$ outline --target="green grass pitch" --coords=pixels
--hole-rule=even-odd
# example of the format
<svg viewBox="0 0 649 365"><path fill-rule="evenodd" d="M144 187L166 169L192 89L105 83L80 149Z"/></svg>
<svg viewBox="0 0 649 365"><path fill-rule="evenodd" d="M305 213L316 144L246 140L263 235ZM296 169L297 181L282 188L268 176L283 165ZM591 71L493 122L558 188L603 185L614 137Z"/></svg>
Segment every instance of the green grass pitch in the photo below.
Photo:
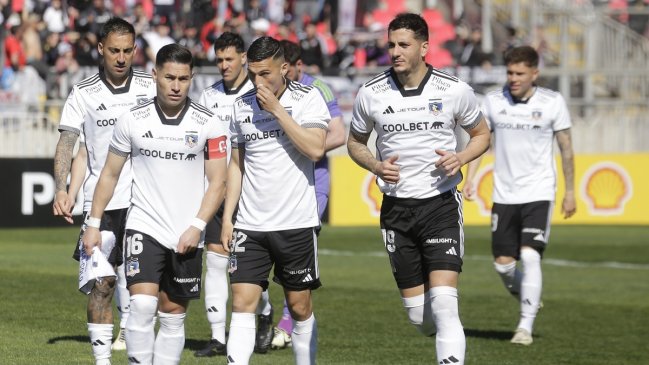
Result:
<svg viewBox="0 0 649 365"><path fill-rule="evenodd" d="M577 226L554 226L543 263L544 277L543 309L536 320L534 344L527 348L508 343L518 319L518 305L503 288L490 260L490 233L488 227L466 227L465 262L460 281L460 314L467 337L466 364L480 365L487 364L607 364L641 365L649 363L649 227ZM435 364L434 339L423 337L409 324L389 268L378 227L346 228L324 227L319 242L321 276L324 286L313 294L319 333L318 364ZM50 229L0 229L0 364L93 364L87 335L85 312L86 298L76 290L78 265L70 257L78 228ZM202 300L192 303L186 324L187 338L181 364L226 364L225 358L195 359L192 352L202 347L210 335ZM293 364L291 349L253 355L251 364ZM281 312L281 289L272 283L271 294L277 313ZM114 352L112 364L126 364L125 352Z"/></svg>

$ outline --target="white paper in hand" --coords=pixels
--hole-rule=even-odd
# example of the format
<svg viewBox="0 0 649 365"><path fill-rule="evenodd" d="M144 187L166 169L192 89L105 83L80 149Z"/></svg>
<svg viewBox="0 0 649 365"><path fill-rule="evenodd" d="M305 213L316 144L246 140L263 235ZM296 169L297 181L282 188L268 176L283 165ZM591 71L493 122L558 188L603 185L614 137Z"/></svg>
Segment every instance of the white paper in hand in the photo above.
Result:
<svg viewBox="0 0 649 365"><path fill-rule="evenodd" d="M79 273L79 290L85 294L89 294L96 281L106 277L116 276L115 272L112 266L106 259L114 247L116 239L114 235L111 231L101 231L102 241L101 251L98 247L93 248L93 252L92 256L86 255L81 241L79 242L80 248Z"/></svg>

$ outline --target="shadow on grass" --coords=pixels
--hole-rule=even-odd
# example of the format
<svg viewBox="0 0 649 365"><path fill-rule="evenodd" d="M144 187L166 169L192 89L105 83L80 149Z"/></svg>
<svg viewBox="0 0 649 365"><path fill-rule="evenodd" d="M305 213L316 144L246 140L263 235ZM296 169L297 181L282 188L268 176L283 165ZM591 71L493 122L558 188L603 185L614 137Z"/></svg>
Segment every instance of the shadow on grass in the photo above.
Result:
<svg viewBox="0 0 649 365"><path fill-rule="evenodd" d="M82 336L76 335L78 336L64 336L56 337L52 338L47 341L47 344L56 344L57 342L66 341L72 341L76 342L89 343L90 341L89 337L87 336Z"/></svg>
<svg viewBox="0 0 649 365"><path fill-rule="evenodd" d="M504 341L509 341L513 335L513 331L505 331L489 330L469 329L465 328L464 331L467 337L479 338L499 340Z"/></svg>

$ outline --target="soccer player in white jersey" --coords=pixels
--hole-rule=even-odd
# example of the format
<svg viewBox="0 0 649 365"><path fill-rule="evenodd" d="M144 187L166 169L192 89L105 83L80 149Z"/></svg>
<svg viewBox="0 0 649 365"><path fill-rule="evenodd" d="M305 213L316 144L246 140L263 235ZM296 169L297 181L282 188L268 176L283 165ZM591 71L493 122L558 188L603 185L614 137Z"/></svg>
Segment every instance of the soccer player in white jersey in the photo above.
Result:
<svg viewBox="0 0 649 365"><path fill-rule="evenodd" d="M274 264L274 281L283 287L288 306L295 323L292 335L293 348L296 364L315 364L317 341L317 329L310 292L320 286L317 252L317 239L315 230L319 223L314 184L314 163L323 157L327 128L330 117L327 107L318 90L286 79L287 65L280 42L270 37L261 37L253 42L247 52L249 78L256 87L235 101L230 129L232 136L232 153L228 171L228 180L222 228L222 245L231 253L229 269L232 292L232 314L227 345L228 364L244 365L249 363L255 344L255 313L262 291L268 287L268 276ZM238 202L238 210L234 226L231 218Z"/></svg>
<svg viewBox="0 0 649 365"><path fill-rule="evenodd" d="M495 268L507 289L520 303L520 320L511 342L516 344L529 345L533 342L533 326L541 301L542 284L541 257L548 243L551 216L554 203L556 187L556 169L553 153L553 142L556 137L561 155L565 189L561 210L565 218L571 217L576 211L574 188L574 163L570 130L571 122L565 101L559 93L536 85L539 55L531 46L521 46L510 50L505 56L507 71L507 85L501 90L489 93L485 98L484 106L494 138L495 162L493 174L492 247ZM469 165L465 190L468 198L472 198L475 190L472 183L480 161L476 160ZM517 269L517 260L520 260L522 270Z"/></svg>
<svg viewBox="0 0 649 365"><path fill-rule="evenodd" d="M229 294L229 286L227 276L227 270L229 259L229 254L220 243L221 219L223 212L222 204L216 215L208 221L205 233L206 251L206 264L207 268L204 286L207 318L211 328L211 338L206 347L193 353L197 357L208 357L226 354L226 336L225 338L227 302ZM199 99L199 103L214 112L225 127L229 128L232 107L236 98L251 90L253 86L248 77L246 67L246 54L242 37L236 33L226 32L216 39L214 46L216 57L216 64L223 79L218 81L203 91ZM230 149L228 141L228 154Z"/></svg>
<svg viewBox="0 0 649 365"><path fill-rule="evenodd" d="M66 181L70 168L74 144L81 134L82 139L75 165L86 165L88 169L74 169L72 180L82 179L86 176L84 184L84 218L91 207L92 198L99 175L107 156L109 143L117 117L139 103L144 102L155 95L155 87L151 75L132 70L131 64L136 51L134 27L126 21L118 18L112 18L102 27L98 51L102 58L102 67L98 73L74 85L63 108L59 129L61 133L54 158L54 173L56 184L56 195L53 207L54 214L65 218L69 223L73 223L71 213L79 186L72 183L69 193L66 189ZM113 349L125 349L123 329L127 320L129 309L129 298L122 267L122 241L127 210L130 204L131 186L130 166L126 166L120 178L113 198L109 203L102 218L101 229L114 232L118 244L108 258L111 264L118 265L117 299L120 316L120 331ZM87 309L88 329L96 364L106 364L110 361L113 330L113 312L110 304L116 287L115 279L111 277L96 282L89 296ZM77 243L74 258L79 260L79 247ZM85 222L81 228L80 238L86 227Z"/></svg>
<svg viewBox="0 0 649 365"><path fill-rule="evenodd" d="M393 66L366 83L359 90L353 109L353 117L347 145L351 158L362 167L377 175L377 182L383 194L380 221L386 252L410 322L425 336L433 336L437 327L436 350L438 364L463 364L465 357L465 338L458 311L458 281L463 262L464 244L461 194L455 188L462 179L460 167L485 152L489 144L488 128L477 104L473 90L465 83L433 68L425 63L424 58L428 50L428 27L420 15L407 13L399 15L390 22L388 29L388 47ZM458 123L469 133L470 139L463 151L456 152L457 143L454 129ZM373 129L377 134L377 155L373 156L366 144Z"/></svg>
<svg viewBox="0 0 649 365"><path fill-rule="evenodd" d="M127 352L129 364L179 364L185 340L184 322L189 300L199 298L201 289L203 233L207 221L214 215L224 196L226 172L226 129L212 112L189 99L187 95L191 84L193 63L191 52L182 46L171 44L161 48L157 55L153 76L156 83L156 97L143 105L133 108L118 118L110 145L108 156L95 190L92 207L82 239L86 253L102 243L99 231L99 219L112 195L121 171L130 154L132 163L133 195L126 224L125 253L127 283L131 296L131 312L126 325ZM156 337L154 331L154 319L157 310L160 326Z"/></svg>

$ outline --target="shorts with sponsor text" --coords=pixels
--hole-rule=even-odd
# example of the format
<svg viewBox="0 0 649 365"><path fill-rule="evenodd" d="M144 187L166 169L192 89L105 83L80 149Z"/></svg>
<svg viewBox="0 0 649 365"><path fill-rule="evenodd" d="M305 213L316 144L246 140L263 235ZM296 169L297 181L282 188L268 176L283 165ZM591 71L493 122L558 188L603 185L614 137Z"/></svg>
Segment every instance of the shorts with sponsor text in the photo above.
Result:
<svg viewBox="0 0 649 365"><path fill-rule="evenodd" d="M550 231L550 221L553 207L553 203L549 201L537 201L523 204L504 204L494 203L492 209L492 252L494 257L505 256L513 257L519 259L521 245L532 247L542 255L547 245Z"/></svg>
<svg viewBox="0 0 649 365"><path fill-rule="evenodd" d="M125 228L126 218L128 214L128 208L124 208L122 209L118 209L105 211L101 219L100 227L100 231L112 231L115 237L115 246L109 255L106 261L115 266L119 266L123 261L123 243ZM80 256L80 251L81 239L87 227L86 222L90 212L83 212L84 222L81 227L80 232L74 252L72 257L79 262Z"/></svg>
<svg viewBox="0 0 649 365"><path fill-rule="evenodd" d="M401 289L412 288L428 282L430 272L437 270L448 270L458 272L462 271L464 244L463 219L461 210L462 204L462 196L455 188L435 197L420 199L397 198L384 195L381 210L380 222L385 246L397 285Z"/></svg>
<svg viewBox="0 0 649 365"><path fill-rule="evenodd" d="M267 232L254 231L234 228L234 240L231 245L229 270L231 283L250 283L259 285L265 290L268 286L268 276L274 263L274 281L289 290L298 291L309 289L314 290L321 286L319 274L317 255L317 237L313 227L305 228Z"/></svg>
<svg viewBox="0 0 649 365"><path fill-rule="evenodd" d="M182 255L162 245L152 237L144 233L135 230L127 229L125 237L125 263L124 267L128 286L139 283L154 283L159 284L160 290L166 292L171 298L182 299L199 299L201 291L202 261L203 248L199 248L189 253Z"/></svg>

